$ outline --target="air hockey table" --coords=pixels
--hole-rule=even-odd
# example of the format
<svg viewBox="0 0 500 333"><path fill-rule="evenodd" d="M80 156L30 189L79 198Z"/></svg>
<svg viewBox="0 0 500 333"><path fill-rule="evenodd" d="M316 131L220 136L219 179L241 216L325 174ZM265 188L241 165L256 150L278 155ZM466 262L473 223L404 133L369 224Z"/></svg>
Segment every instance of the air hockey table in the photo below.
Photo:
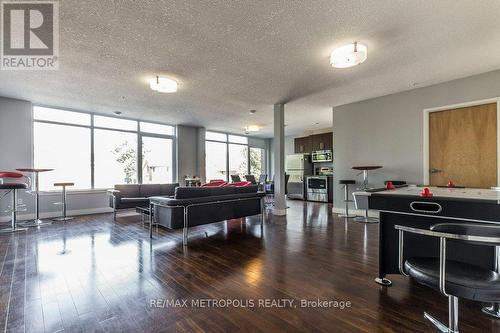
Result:
<svg viewBox="0 0 500 333"><path fill-rule="evenodd" d="M380 215L379 236L379 268L378 277L374 280L381 285L389 286L393 283L385 276L391 274L399 274L398 263L398 233L394 225L399 225L425 229L429 229L432 225L445 222L484 223L491 223L500 225L500 191L493 189L451 188L429 187L433 197L420 197L423 187L410 186L398 188L393 190L377 189L353 192L356 199L361 205L366 204L370 209L379 211ZM495 247L483 246L457 241L449 241L448 251L448 258L481 266L490 269L495 269ZM404 250L404 260L410 257L418 256L439 257L439 239L406 233L405 237Z"/></svg>

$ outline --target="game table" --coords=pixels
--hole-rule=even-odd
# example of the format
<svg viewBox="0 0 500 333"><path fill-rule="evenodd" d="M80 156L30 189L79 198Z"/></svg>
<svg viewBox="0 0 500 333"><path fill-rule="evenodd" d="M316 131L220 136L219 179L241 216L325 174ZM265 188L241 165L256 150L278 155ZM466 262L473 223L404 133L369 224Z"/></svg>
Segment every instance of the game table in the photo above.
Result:
<svg viewBox="0 0 500 333"><path fill-rule="evenodd" d="M380 211L379 240L379 273L375 281L382 285L388 286L393 283L385 276L389 274L399 274L398 261L399 250L398 245L398 233L394 226L399 225L425 229L429 229L432 225L446 222L487 223L500 224L500 191L492 189L452 188L429 187L432 197L420 197L423 187L409 186L391 190L381 189L370 189L354 192L358 199L366 200L370 209ZM448 254L448 259L466 262L493 270L495 269L495 248L457 241L449 241ZM409 257L420 256L439 257L439 238L429 237L413 234L406 234L404 244L404 261Z"/></svg>

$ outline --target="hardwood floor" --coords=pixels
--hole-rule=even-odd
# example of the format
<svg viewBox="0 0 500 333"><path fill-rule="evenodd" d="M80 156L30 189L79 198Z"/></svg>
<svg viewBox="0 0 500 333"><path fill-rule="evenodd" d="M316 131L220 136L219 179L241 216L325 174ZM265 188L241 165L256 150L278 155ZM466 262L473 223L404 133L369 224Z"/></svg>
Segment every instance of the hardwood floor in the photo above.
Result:
<svg viewBox="0 0 500 333"><path fill-rule="evenodd" d="M138 215L119 216L117 222L113 224L111 213L80 217L66 224L58 223L14 235L0 235L0 328L7 332L434 332L432 328L423 318L423 310L429 311L443 321L447 321L447 301L436 292L413 283L407 278L391 275L394 285L387 289L372 282L377 272L378 226L347 222L331 215L331 206L290 200L287 217L268 216L262 236L259 216L248 218L246 223L236 220L191 229L189 250L183 251L181 230L171 231L160 229L150 244L147 227L142 226ZM460 332L500 332L500 322L480 314L480 304L460 300ZM350 301L351 308L336 308L300 307L301 299ZM259 306L259 299L294 301L296 306L271 308ZM217 300L220 307L194 307L191 300ZM172 307L163 300L186 300L189 307ZM224 307L223 301L230 300L248 307Z"/></svg>

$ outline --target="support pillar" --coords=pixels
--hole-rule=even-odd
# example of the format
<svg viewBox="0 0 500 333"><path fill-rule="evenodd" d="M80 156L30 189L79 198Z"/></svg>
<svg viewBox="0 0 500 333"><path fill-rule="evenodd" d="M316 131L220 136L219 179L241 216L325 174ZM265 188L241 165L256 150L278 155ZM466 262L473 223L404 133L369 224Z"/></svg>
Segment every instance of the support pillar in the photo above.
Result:
<svg viewBox="0 0 500 333"><path fill-rule="evenodd" d="M274 162L275 166L274 175L274 204L273 215L286 215L285 186L285 166L284 143L284 111L285 107L284 104L274 104Z"/></svg>

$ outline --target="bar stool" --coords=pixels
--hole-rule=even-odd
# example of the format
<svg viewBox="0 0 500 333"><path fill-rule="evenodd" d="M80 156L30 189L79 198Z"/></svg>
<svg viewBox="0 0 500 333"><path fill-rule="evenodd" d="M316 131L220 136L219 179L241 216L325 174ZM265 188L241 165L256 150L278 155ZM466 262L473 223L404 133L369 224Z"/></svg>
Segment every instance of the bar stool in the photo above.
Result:
<svg viewBox="0 0 500 333"><path fill-rule="evenodd" d="M53 221L65 221L63 222L74 219L72 218L74 217L67 217L67 198L66 187L69 186L74 186L74 182L62 182L60 183L54 183L55 188L56 187L62 187L62 202L55 204L59 204L62 205L62 217L54 218Z"/></svg>
<svg viewBox="0 0 500 333"><path fill-rule="evenodd" d="M354 201L349 199L349 185L353 185L356 184L356 180L339 180L339 184L344 186L344 194L345 210L345 214L339 214L339 217L348 218L353 218L357 216L349 214L349 202L353 202Z"/></svg>
<svg viewBox="0 0 500 333"><path fill-rule="evenodd" d="M9 228L0 229L0 233L7 233L21 231L26 230L26 228L17 228L17 216L18 208L25 205L18 205L18 189L27 189L28 185L25 183L5 183L4 180L6 178L21 178L25 176L19 173L11 172L0 172L0 190L6 190L12 192L11 203L9 210L11 214L11 227Z"/></svg>

